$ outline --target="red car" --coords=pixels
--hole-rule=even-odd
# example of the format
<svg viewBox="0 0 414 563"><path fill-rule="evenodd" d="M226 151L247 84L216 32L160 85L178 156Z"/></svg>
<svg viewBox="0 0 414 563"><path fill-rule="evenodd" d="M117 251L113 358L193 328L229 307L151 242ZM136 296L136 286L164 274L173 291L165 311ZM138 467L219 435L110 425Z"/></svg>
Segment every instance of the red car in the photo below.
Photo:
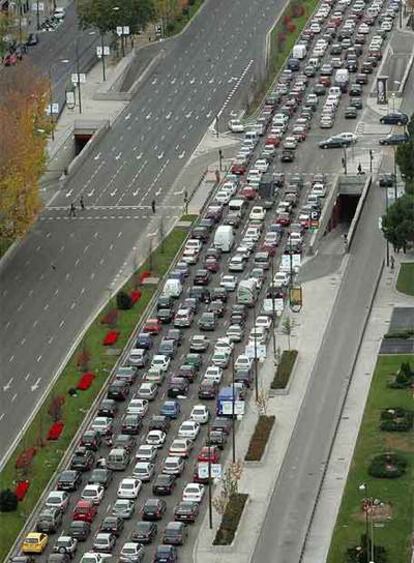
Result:
<svg viewBox="0 0 414 563"><path fill-rule="evenodd" d="M253 188L249 186L245 186L241 191L240 194L242 198L249 200L254 200L257 196L257 191Z"/></svg>
<svg viewBox="0 0 414 563"><path fill-rule="evenodd" d="M153 335L157 335L161 332L162 326L160 320L156 318L152 318L147 320L143 328L143 332L145 333L149 333Z"/></svg>
<svg viewBox="0 0 414 563"><path fill-rule="evenodd" d="M276 223L282 226L289 226L291 222L291 221L289 213L286 213L284 212L277 215Z"/></svg>
<svg viewBox="0 0 414 563"><path fill-rule="evenodd" d="M275 135L269 135L266 139L266 140L265 144L270 145L274 145L272 146L277 147L279 146L281 141L279 137Z"/></svg>
<svg viewBox="0 0 414 563"><path fill-rule="evenodd" d="M215 273L219 271L220 267L219 261L212 257L210 257L205 260L204 267L207 270L213 273Z"/></svg>
<svg viewBox="0 0 414 563"><path fill-rule="evenodd" d="M264 242L266 243L263 243L261 250L265 252L268 252L271 257L275 256L276 252L277 249L275 245L271 244Z"/></svg>
<svg viewBox="0 0 414 563"><path fill-rule="evenodd" d="M200 462L207 462L210 460L211 463L218 463L220 459L220 450L215 446L204 446L201 450L198 456L197 460Z"/></svg>
<svg viewBox="0 0 414 563"><path fill-rule="evenodd" d="M247 167L246 163L242 162L237 162L237 161L233 163L230 170L232 174L241 175L245 174Z"/></svg>
<svg viewBox="0 0 414 563"><path fill-rule="evenodd" d="M86 500L79 500L74 509L72 515L72 520L77 521L84 521L92 523L97 513L97 506L90 501Z"/></svg>
<svg viewBox="0 0 414 563"><path fill-rule="evenodd" d="M330 87L331 85L331 80L329 76L320 76L319 79L319 83L324 85L326 87Z"/></svg>

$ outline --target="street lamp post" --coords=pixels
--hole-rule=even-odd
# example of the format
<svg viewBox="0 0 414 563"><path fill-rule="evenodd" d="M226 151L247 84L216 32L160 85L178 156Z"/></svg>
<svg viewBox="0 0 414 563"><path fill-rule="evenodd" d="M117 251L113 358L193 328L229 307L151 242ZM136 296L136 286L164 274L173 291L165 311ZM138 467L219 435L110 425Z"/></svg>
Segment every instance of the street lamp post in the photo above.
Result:
<svg viewBox="0 0 414 563"><path fill-rule="evenodd" d="M369 519L368 504L366 503L364 504L365 512L365 524L366 546L366 558L368 562L369 552L369 548L370 544L369 537ZM364 492L366 495L366 499L368 502L368 485L365 483L363 483L359 485L359 490Z"/></svg>
<svg viewBox="0 0 414 563"><path fill-rule="evenodd" d="M219 170L222 171L222 160L223 158L222 149L220 149L218 150L219 160Z"/></svg>
<svg viewBox="0 0 414 563"><path fill-rule="evenodd" d="M209 516L209 528L211 529L213 528L212 511L212 497L211 474L211 450L210 427L210 414L207 421L207 429L208 451L208 494Z"/></svg>
<svg viewBox="0 0 414 563"><path fill-rule="evenodd" d="M77 39L75 44L76 64L77 84L78 89L79 109L79 113L82 113L81 89L81 87L80 68L79 51L78 41Z"/></svg>
<svg viewBox="0 0 414 563"><path fill-rule="evenodd" d="M254 336L254 360L255 382L255 399L257 402L258 398L258 374L257 353L257 342L256 333ZM255 328L256 324L256 302L254 299L253 306L253 310L254 314L253 325ZM234 393L234 387L233 389L233 395Z"/></svg>
<svg viewBox="0 0 414 563"><path fill-rule="evenodd" d="M101 31L101 45L102 55L101 53L102 61L102 69L103 81L106 81L106 77L105 58L105 52L104 39L104 35Z"/></svg>
<svg viewBox="0 0 414 563"><path fill-rule="evenodd" d="M235 364L235 355L236 351L234 346L232 357L232 460L235 464L236 457L236 453L235 430Z"/></svg>
<svg viewBox="0 0 414 563"><path fill-rule="evenodd" d="M394 199L396 202L397 198L397 172L396 153L396 147L394 144L393 151L394 155L393 164L393 169L394 179L393 177L394 183Z"/></svg>
<svg viewBox="0 0 414 563"><path fill-rule="evenodd" d="M51 65L48 71L49 85L49 103L51 120L51 124L52 128L51 133L52 140L54 140L55 121L54 116L54 102L53 79L53 72L57 63L70 63L69 59L63 59Z"/></svg>
<svg viewBox="0 0 414 563"><path fill-rule="evenodd" d="M273 322L272 331L272 339L274 359L276 359L276 313L275 308L274 289L274 253L271 257L271 282L270 286L272 302L272 318Z"/></svg>
<svg viewBox="0 0 414 563"><path fill-rule="evenodd" d="M39 32L40 28L40 13L39 4L39 0L37 0L36 5L36 19L37 29Z"/></svg>

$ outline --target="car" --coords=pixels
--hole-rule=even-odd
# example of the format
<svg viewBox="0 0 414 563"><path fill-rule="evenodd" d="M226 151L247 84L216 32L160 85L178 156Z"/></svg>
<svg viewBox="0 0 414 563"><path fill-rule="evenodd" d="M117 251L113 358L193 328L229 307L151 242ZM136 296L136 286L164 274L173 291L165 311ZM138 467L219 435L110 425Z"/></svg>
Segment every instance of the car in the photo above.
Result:
<svg viewBox="0 0 414 563"><path fill-rule="evenodd" d="M86 521L75 521L77 520L71 522L67 531L69 536L76 539L80 542L86 541L90 533L91 528L91 524Z"/></svg>
<svg viewBox="0 0 414 563"><path fill-rule="evenodd" d="M112 469L104 468L95 468L92 472L88 480L88 484L95 485L100 485L106 489L112 481L113 475Z"/></svg>
<svg viewBox="0 0 414 563"><path fill-rule="evenodd" d="M216 398L218 393L219 386L217 382L213 380L209 379L203 379L199 385L198 394L198 398L201 400L212 400Z"/></svg>
<svg viewBox="0 0 414 563"><path fill-rule="evenodd" d="M50 492L47 497L45 502L45 506L51 508L57 508L63 512L68 508L69 502L69 494L65 491L54 490Z"/></svg>
<svg viewBox="0 0 414 563"><path fill-rule="evenodd" d="M200 507L198 502L190 501L180 501L174 510L174 519L179 522L192 523L197 519L199 513Z"/></svg>
<svg viewBox="0 0 414 563"><path fill-rule="evenodd" d="M152 490L153 494L158 495L171 495L175 486L176 482L176 476L172 475L161 473L156 478L155 482L153 483Z"/></svg>
<svg viewBox="0 0 414 563"><path fill-rule="evenodd" d="M229 271L234 272L243 272L246 266L246 257L242 255L238 254L234 254L230 259L228 267Z"/></svg>
<svg viewBox="0 0 414 563"><path fill-rule="evenodd" d="M156 549L154 556L153 563L178 563L178 555L176 547L172 545L159 545Z"/></svg>
<svg viewBox="0 0 414 563"><path fill-rule="evenodd" d="M318 146L323 149L348 147L352 144L350 140L343 138L339 136L335 136L327 139L318 143Z"/></svg>
<svg viewBox="0 0 414 563"><path fill-rule="evenodd" d="M186 328L190 327L193 321L194 315L194 311L188 307L180 308L177 312L174 318L174 323L173 323L175 328Z"/></svg>
<svg viewBox="0 0 414 563"><path fill-rule="evenodd" d="M23 554L40 554L44 552L48 543L48 535L44 533L34 532L29 532L24 538L22 543L21 550Z"/></svg>
<svg viewBox="0 0 414 563"><path fill-rule="evenodd" d="M158 528L156 523L152 521L140 521L135 524L135 526L130 535L131 541L136 542L143 544L150 544L155 538L157 534Z"/></svg>
<svg viewBox="0 0 414 563"><path fill-rule="evenodd" d="M267 330L270 330L272 325L272 320L270 316L264 315L260 315L256 317L255 325L258 327L262 327Z"/></svg>
<svg viewBox="0 0 414 563"><path fill-rule="evenodd" d="M187 379L189 383L193 382L196 378L197 374L197 371L195 367L191 365L187 364L182 364L179 368L177 373L177 377L179 377Z"/></svg>
<svg viewBox="0 0 414 563"><path fill-rule="evenodd" d="M121 430L123 435L127 435L131 437L137 435L142 425L142 417L138 414L126 414L122 419L121 426ZM126 438L123 439L126 440Z"/></svg>
<svg viewBox="0 0 414 563"><path fill-rule="evenodd" d="M81 473L76 470L63 470L60 474L56 483L57 490L63 491L69 491L71 492L76 490L79 488L81 481Z"/></svg>
<svg viewBox="0 0 414 563"><path fill-rule="evenodd" d="M158 392L158 388L156 384L151 382L145 382L140 385L136 394L137 397L142 399L146 399L149 401L153 401L155 398Z"/></svg>
<svg viewBox="0 0 414 563"><path fill-rule="evenodd" d="M208 422L210 415L209 411L205 405L194 405L194 407L193 407L190 415L190 419L200 424L205 424Z"/></svg>
<svg viewBox="0 0 414 563"><path fill-rule="evenodd" d="M123 519L131 519L135 511L135 501L132 499L120 499L118 498L113 505L112 510L112 515L119 517Z"/></svg>
<svg viewBox="0 0 414 563"><path fill-rule="evenodd" d="M160 320L156 318L151 318L146 321L144 325L143 330L144 333L148 333L153 335L157 335L161 332L162 328L162 326Z"/></svg>
<svg viewBox="0 0 414 563"><path fill-rule="evenodd" d="M210 432L206 439L206 445L216 446L220 449L223 450L227 442L227 434L220 429L216 430L210 430Z"/></svg>
<svg viewBox="0 0 414 563"><path fill-rule="evenodd" d="M148 331L147 333L141 332L143 333L139 333L136 339L135 344L136 348L141 348L149 350L153 347L153 340L151 335Z"/></svg>
<svg viewBox="0 0 414 563"><path fill-rule="evenodd" d="M208 350L210 343L210 341L208 337L204 335L195 335L191 338L190 345L190 351L193 352L204 352Z"/></svg>
<svg viewBox="0 0 414 563"><path fill-rule="evenodd" d="M200 424L192 420L185 420L180 426L178 432L178 438L188 438L194 441L197 437L200 431Z"/></svg>
<svg viewBox="0 0 414 563"><path fill-rule="evenodd" d="M358 114L356 107L350 106L346 108L345 111L344 115L345 119L353 119L357 118Z"/></svg>
<svg viewBox="0 0 414 563"><path fill-rule="evenodd" d="M212 445L206 445L208 446L203 446L197 458L197 462L202 462L219 463L220 457L220 451L216 446Z"/></svg>
<svg viewBox="0 0 414 563"><path fill-rule="evenodd" d="M149 482L152 478L154 474L155 470L155 465L150 462L144 462L140 461L142 462L137 462L134 468L131 476L143 482Z"/></svg>
<svg viewBox="0 0 414 563"><path fill-rule="evenodd" d="M104 398L100 403L98 409L97 415L99 416L113 418L117 415L118 411L118 406L116 402L112 399Z"/></svg>
<svg viewBox="0 0 414 563"><path fill-rule="evenodd" d="M121 534L124 528L124 520L118 516L106 516L99 527L99 531L103 533L108 533L112 534L118 538Z"/></svg>
<svg viewBox="0 0 414 563"><path fill-rule="evenodd" d="M295 154L294 151L285 149L287 150L283 150L280 157L281 162L293 162L295 158Z"/></svg>
<svg viewBox="0 0 414 563"><path fill-rule="evenodd" d="M245 130L245 128L243 124L240 120L234 119L233 119L228 122L228 127L232 133L243 133Z"/></svg>
<svg viewBox="0 0 414 563"><path fill-rule="evenodd" d="M217 323L216 315L214 313L210 312L203 312L198 322L198 327L200 330L211 331L215 330Z"/></svg>
<svg viewBox="0 0 414 563"><path fill-rule="evenodd" d="M122 547L119 556L119 561L122 563L141 563L144 559L145 554L143 546L139 543L133 542L126 542Z"/></svg>
<svg viewBox="0 0 414 563"><path fill-rule="evenodd" d="M163 403L163 404L160 409L160 414L170 419L175 419L179 416L181 409L180 404L178 401L174 400L168 400Z"/></svg>
<svg viewBox="0 0 414 563"><path fill-rule="evenodd" d="M162 538L163 544L172 545L182 545L184 544L188 534L187 528L185 523L178 521L169 522L164 530L163 536Z"/></svg>
<svg viewBox="0 0 414 563"><path fill-rule="evenodd" d="M226 351L219 350L215 350L213 355L211 359L213 365L220 367L224 369L228 367L230 360L231 355Z"/></svg>
<svg viewBox="0 0 414 563"><path fill-rule="evenodd" d="M148 383L152 383L158 386L161 386L165 378L166 372L161 370L156 366L151 366L146 372L143 377L143 381Z"/></svg>
<svg viewBox="0 0 414 563"><path fill-rule="evenodd" d="M217 318L223 318L225 314L226 310L226 306L224 302L220 300L213 300L208 306L207 311L215 314Z"/></svg>
<svg viewBox="0 0 414 563"><path fill-rule="evenodd" d="M183 377L179 377L173 376L169 379L167 391L167 396L170 398L174 398L186 396L189 390L189 381Z"/></svg>
<svg viewBox="0 0 414 563"><path fill-rule="evenodd" d="M147 399L137 398L132 398L128 404L127 409L127 414L130 415L137 415L141 417L145 416L146 412L147 412L149 407L149 403Z"/></svg>
<svg viewBox="0 0 414 563"><path fill-rule="evenodd" d="M244 334L244 327L239 324L231 324L228 328L226 334L229 339L233 342L240 342L243 340Z"/></svg>
<svg viewBox="0 0 414 563"><path fill-rule="evenodd" d="M105 490L101 484L89 484L84 487L81 495L81 499L83 500L92 502L95 505L99 505L103 498Z"/></svg>
<svg viewBox="0 0 414 563"><path fill-rule="evenodd" d="M177 345L175 340L169 339L165 337L162 340L159 347L158 354L166 356L170 358L174 358L177 352Z"/></svg>
<svg viewBox="0 0 414 563"><path fill-rule="evenodd" d="M185 464L183 456L168 456L164 461L162 468L162 473L175 475L177 476L181 475L181 474L184 469Z"/></svg>
<svg viewBox="0 0 414 563"><path fill-rule="evenodd" d="M380 188L381 187L392 187L395 185L395 181L396 179L394 174L381 174L378 179Z"/></svg>
<svg viewBox="0 0 414 563"><path fill-rule="evenodd" d="M363 106L362 101L360 98L351 98L350 102L350 106L354 107L359 110L360 108L361 110Z"/></svg>
<svg viewBox="0 0 414 563"><path fill-rule="evenodd" d="M193 447L193 443L191 439L185 438L176 438L171 444L169 450L169 456L174 457L181 457L188 458Z"/></svg>
<svg viewBox="0 0 414 563"><path fill-rule="evenodd" d="M170 422L169 418L164 415L153 415L149 421L148 424L148 430L160 430L166 433L168 433L168 432L170 428Z"/></svg>
<svg viewBox="0 0 414 563"><path fill-rule="evenodd" d="M407 114L399 112L393 112L389 113L386 115L381 117L379 120L381 124L394 125L404 125L408 124L409 118Z"/></svg>
<svg viewBox="0 0 414 563"><path fill-rule="evenodd" d="M111 436L113 431L113 419L110 417L95 417L92 421L91 426L92 430L98 433L102 436ZM123 388L126 384L122 383ZM129 393L129 387L128 390Z"/></svg>
<svg viewBox="0 0 414 563"><path fill-rule="evenodd" d="M151 445L147 444L141 444L138 448L135 454L135 459L138 461L149 462L153 463L157 455L157 448Z"/></svg>
<svg viewBox="0 0 414 563"><path fill-rule="evenodd" d="M66 534L62 534L56 541L53 547L53 552L56 553L68 554L72 559L75 555L78 547L78 540L71 536Z"/></svg>
<svg viewBox="0 0 414 563"><path fill-rule="evenodd" d="M211 273L216 273L219 271L220 267L220 263L216 258L212 257L207 257L204 263L204 269ZM229 216L227 216L226 220L226 224L232 224L228 222Z"/></svg>
<svg viewBox="0 0 414 563"><path fill-rule="evenodd" d="M238 280L237 282L237 277L232 275L223 275L220 280L220 284L219 285L229 292L234 292L237 286Z"/></svg>
<svg viewBox="0 0 414 563"><path fill-rule="evenodd" d="M163 294L158 297L156 304L156 309L171 308L173 307L174 301L173 297L169 295L165 294Z"/></svg>
<svg viewBox="0 0 414 563"><path fill-rule="evenodd" d="M87 447L85 448L90 449L93 451L97 451L102 443L102 437L100 433L96 430L91 429L84 432L81 438L80 442L80 446Z"/></svg>
<svg viewBox="0 0 414 563"><path fill-rule="evenodd" d="M171 359L171 357L164 354L155 354L152 359L151 366L151 368L154 368L161 372L167 372L170 365Z"/></svg>
<svg viewBox="0 0 414 563"><path fill-rule="evenodd" d="M166 433L160 430L150 430L147 435L146 438L146 443L153 446L157 448L162 448L165 442L166 438Z"/></svg>
<svg viewBox="0 0 414 563"><path fill-rule="evenodd" d="M120 402L125 401L129 393L129 385L123 381L118 380L114 380L109 386L107 392L107 398ZM104 417L96 417L99 418L106 418ZM91 428L94 428L93 424Z"/></svg>
<svg viewBox="0 0 414 563"><path fill-rule="evenodd" d="M236 372L240 369L251 369L251 368L253 364L253 359L248 356L242 354L238 356L234 364L234 368Z"/></svg>
<svg viewBox="0 0 414 563"><path fill-rule="evenodd" d="M129 366L134 366L140 368L144 368L149 362L149 355L147 349L143 348L132 348L129 353L127 360Z"/></svg>
<svg viewBox="0 0 414 563"><path fill-rule="evenodd" d="M202 500L204 495L205 489L204 485L196 483L188 483L185 487L182 494L182 501L192 501L200 503Z"/></svg>
<svg viewBox="0 0 414 563"><path fill-rule="evenodd" d="M108 554L92 552L85 552L80 561L80 563L103 563L105 559L109 558L111 556Z"/></svg>
<svg viewBox="0 0 414 563"><path fill-rule="evenodd" d="M395 133L391 133L384 138L379 140L379 144L382 145L394 146L404 144L406 143L410 140L408 134L406 133L399 134Z"/></svg>
<svg viewBox="0 0 414 563"><path fill-rule="evenodd" d="M58 529L62 523L62 512L59 508L47 507L41 510L36 520L36 531L48 534L56 533Z"/></svg>
<svg viewBox="0 0 414 563"><path fill-rule="evenodd" d="M93 543L93 548L96 552L105 553L111 553L115 546L116 540L116 536L110 533L104 532L98 532L95 537Z"/></svg>

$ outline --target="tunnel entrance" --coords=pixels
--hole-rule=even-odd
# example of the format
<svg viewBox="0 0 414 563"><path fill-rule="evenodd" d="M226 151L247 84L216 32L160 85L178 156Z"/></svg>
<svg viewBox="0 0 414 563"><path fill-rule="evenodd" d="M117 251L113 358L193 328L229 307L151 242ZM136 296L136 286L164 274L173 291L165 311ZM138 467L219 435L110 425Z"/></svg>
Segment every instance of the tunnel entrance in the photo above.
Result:
<svg viewBox="0 0 414 563"><path fill-rule="evenodd" d="M328 232L335 228L340 224L345 224L350 225L355 214L358 204L360 198L360 194L339 194L334 204L331 215L330 219L327 226L327 232Z"/></svg>
<svg viewBox="0 0 414 563"><path fill-rule="evenodd" d="M88 142L91 138L93 134L91 133L79 133L75 132L74 137L74 144L75 156L79 155L82 151Z"/></svg>

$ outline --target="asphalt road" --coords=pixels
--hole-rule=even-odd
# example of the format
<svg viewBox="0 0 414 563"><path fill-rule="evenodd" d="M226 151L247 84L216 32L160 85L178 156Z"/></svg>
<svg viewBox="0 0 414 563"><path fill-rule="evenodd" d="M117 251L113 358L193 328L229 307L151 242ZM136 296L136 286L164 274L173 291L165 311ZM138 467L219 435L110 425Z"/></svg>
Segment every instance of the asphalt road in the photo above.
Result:
<svg viewBox="0 0 414 563"><path fill-rule="evenodd" d="M163 59L124 113L75 176L69 179L66 190L53 201L54 208L47 210L9 260L2 265L0 303L2 318L0 336L3 347L1 377L0 447L3 462L25 423L64 360L86 322L100 305L135 244L140 239L140 250L147 246L146 236L158 228L159 214L155 222L148 214L150 202L155 196L158 204L182 204L182 197L170 193L173 182L240 78L252 60L262 58L265 32L279 13L282 3L240 0L231 4L210 0L188 30L172 42ZM78 200L82 193L89 209L92 205L107 207L89 219L75 218L69 221L67 215L70 201ZM165 223L168 227L176 219L177 209L164 208ZM115 206L123 206L124 214L113 213ZM141 205L141 210L131 209L131 205Z"/></svg>
<svg viewBox="0 0 414 563"><path fill-rule="evenodd" d="M205 333L211 342L209 350L203 354L203 365L195 382L191 384L187 398L179 398L181 413L179 419L172 422L165 446L158 453L156 463L156 474L160 473L162 464L171 443L176 436L180 424L188 418L194 405L202 403L208 407L213 417L215 413L215 401L200 401L197 396L198 388L204 370L210 365L214 344L217 338L225 335L229 325L231 305L235 302L235 293L229 293L226 314L219 321L216 331ZM206 426L203 426L199 436L195 442L191 456L186 462L185 472L178 478L176 488L171 496L164 497L168 505L167 512L158 524L158 535L155 543L159 542L161 534L166 524L173 519L173 509L181 499L182 489L192 478L197 456L206 438ZM76 560L80 559L82 554L91 550L94 537L105 516L111 513L112 507L116 500L118 487L121 480L132 473L134 462L132 461L126 471L114 473L114 478L105 493L104 498L99 508L99 514L93 525L91 534L87 542L79 544ZM237 231L236 243L231 254L222 254L219 272L213 275L207 288L218 287L221 274L233 274L239 279L246 277L253 266L253 253L242 273L228 272L228 263L245 231L248 221L248 211L242 224ZM169 368L168 375L176 373L189 349L189 343L192 336L200 333L197 324L202 312L208 308L202 304L198 313L195 317L191 328L183 329L183 342ZM126 521L124 530L115 547L114 555L118 554L124 543L140 518L140 511L146 499L155 496L150 492L154 477L149 484L144 484L136 503L136 513L130 521ZM152 414L158 414L162 404L167 398L165 381L144 419L143 427L137 438L138 443L144 443L147 429L147 421ZM196 524L189 526L189 538L185 546L180 549L180 559L184 561L192 561L193 544L203 517L201 513ZM71 521L72 510L80 496L83 486L87 483L88 473L83 476L82 486L79 491L71 494L70 504L65 514L61 530L67 530ZM188 290L193 284L194 273L202 265L208 244L206 244L196 265L192 266L180 301L185 298ZM126 403L120 403L120 410L115 420L114 436L120 432L121 420L126 408ZM251 308L246 322L244 344L247 343L247 336L254 323L254 314ZM270 279L271 268L266 273L266 278L256 309L259 314L261 302L260 298L263 298ZM171 325L165 325L161 335L154 338L153 354L155 353L162 337ZM224 371L222 385L231 383L231 369L227 367ZM57 534L50 537L50 544L41 560L46 560L46 556L51 552ZM95 457L108 456L109 448L103 444ZM283 246L281 245L274 260L274 271L276 272ZM146 553L145 562L149 561L154 548L150 546L145 548ZM274 219L274 211L267 213L265 225L269 225ZM244 350L243 343L236 344L235 353L236 358ZM307 184L300 197L304 201L310 186ZM136 389L141 381L140 375L136 384L131 388L130 397ZM208 509L206 497L202 504L202 512ZM283 200L283 189L276 199ZM230 447L230 438L226 448ZM175 311L180 307L176 304ZM255 204L250 202L250 208ZM140 370L141 375L146 370ZM257 248L261 247L259 242Z"/></svg>

